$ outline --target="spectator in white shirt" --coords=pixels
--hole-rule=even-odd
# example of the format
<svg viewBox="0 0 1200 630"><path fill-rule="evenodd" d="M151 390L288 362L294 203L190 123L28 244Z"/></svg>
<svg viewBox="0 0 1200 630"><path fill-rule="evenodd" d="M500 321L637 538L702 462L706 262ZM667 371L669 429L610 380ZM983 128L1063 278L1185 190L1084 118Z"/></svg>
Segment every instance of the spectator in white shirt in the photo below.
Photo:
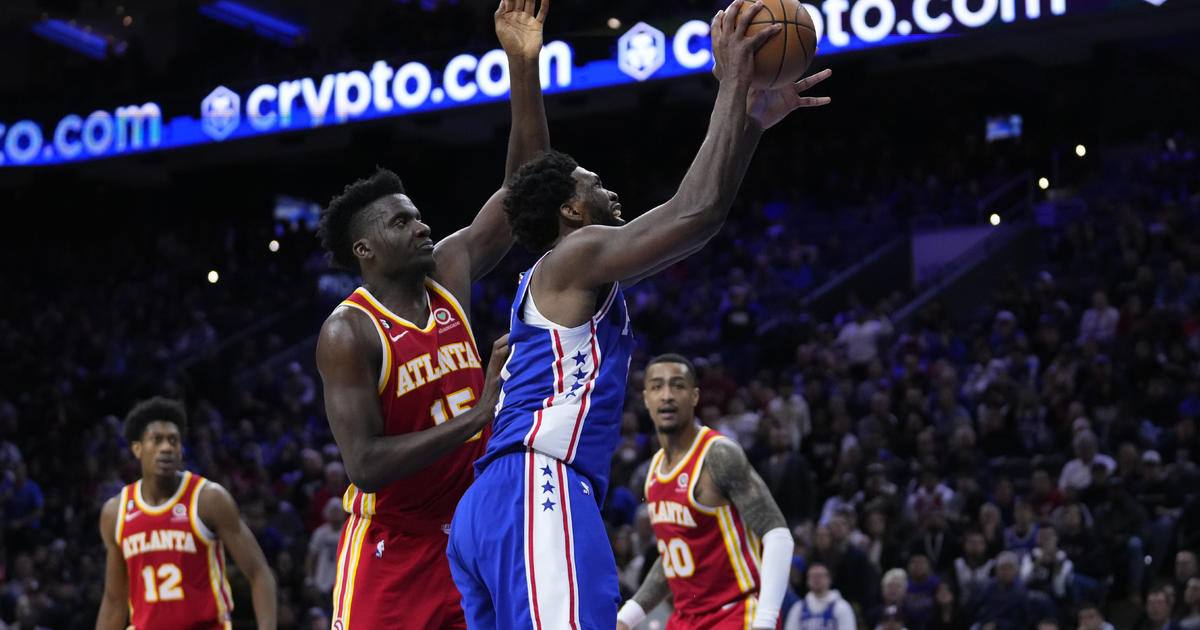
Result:
<svg viewBox="0 0 1200 630"><path fill-rule="evenodd" d="M803 600L791 607L783 626L783 630L804 630L811 627L820 627L826 630L856 630L856 619L852 608L842 597L838 590L830 588L832 582L828 567L818 562L814 562L807 568L807 586L809 591Z"/></svg>
<svg viewBox="0 0 1200 630"><path fill-rule="evenodd" d="M1103 343L1108 341L1115 337L1120 317L1119 310L1110 305L1106 294L1102 291L1098 291L1093 294L1092 301L1092 307L1084 312L1081 319L1078 339L1080 343L1091 340Z"/></svg>
<svg viewBox="0 0 1200 630"><path fill-rule="evenodd" d="M1076 434L1073 443L1077 457L1069 462L1063 467L1059 481L1059 488L1065 492L1072 491L1077 492L1089 486L1092 480L1092 464L1098 462L1102 464L1108 469L1110 474L1116 469L1116 463L1112 458L1106 455L1097 453L1097 437L1089 430L1083 430Z"/></svg>
<svg viewBox="0 0 1200 630"><path fill-rule="evenodd" d="M794 384L785 379L779 386L777 396L767 404L767 415L779 421L783 427L787 430L793 449L799 449L802 439L812 431L810 410L809 406L801 394L795 391Z"/></svg>
<svg viewBox="0 0 1200 630"><path fill-rule="evenodd" d="M333 497L328 500L323 510L325 523L316 529L309 541L306 563L306 586L314 590L323 598L330 597L334 589L337 565L337 551L343 525L347 518L347 514L343 509L341 497Z"/></svg>
<svg viewBox="0 0 1200 630"><path fill-rule="evenodd" d="M818 522L818 526L827 526L836 513L843 510L848 510L852 513L857 513L857 507L863 498L857 477L853 472L844 472L840 478L839 493L828 498L825 502Z"/></svg>
<svg viewBox="0 0 1200 630"><path fill-rule="evenodd" d="M864 369L867 364L878 356L878 345L880 338L890 335L892 331L892 325L887 317L869 318L866 309L860 307L854 311L854 320L843 325L836 340L837 345L843 347L847 358L853 366L860 366Z"/></svg>

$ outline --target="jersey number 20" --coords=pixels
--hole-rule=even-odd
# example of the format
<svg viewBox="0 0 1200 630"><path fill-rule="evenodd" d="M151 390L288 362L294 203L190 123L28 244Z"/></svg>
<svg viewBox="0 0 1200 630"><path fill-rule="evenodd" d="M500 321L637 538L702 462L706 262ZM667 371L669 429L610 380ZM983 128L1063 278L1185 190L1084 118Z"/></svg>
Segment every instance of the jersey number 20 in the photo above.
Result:
<svg viewBox="0 0 1200 630"><path fill-rule="evenodd" d="M473 391L468 387L449 394L445 399L446 405L439 399L431 407L431 414L437 426L451 418L456 417L468 411L475 399ZM471 437L468 442L481 439L482 431ZM450 415L448 419L446 412L446 406L450 408Z"/></svg>
<svg viewBox="0 0 1200 630"><path fill-rule="evenodd" d="M179 585L181 581L181 572L179 567L170 563L159 565L156 572L154 567L150 566L145 567L142 572L145 590L145 601L150 602L181 600L185 597ZM156 573L159 580L156 585Z"/></svg>
<svg viewBox="0 0 1200 630"><path fill-rule="evenodd" d="M693 558L689 548L685 541L679 538L673 538L667 542L658 540L658 547L662 561L663 573L669 578L686 578L692 576L695 568Z"/></svg>

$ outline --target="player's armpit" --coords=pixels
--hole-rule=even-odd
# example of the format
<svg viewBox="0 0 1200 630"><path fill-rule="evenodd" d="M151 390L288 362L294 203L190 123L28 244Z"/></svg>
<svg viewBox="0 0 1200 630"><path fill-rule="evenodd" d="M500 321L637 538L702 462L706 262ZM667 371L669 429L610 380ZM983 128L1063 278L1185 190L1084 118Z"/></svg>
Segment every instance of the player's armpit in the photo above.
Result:
<svg viewBox="0 0 1200 630"><path fill-rule="evenodd" d="M213 531L228 550L234 561L250 581L253 604L257 625L260 630L276 628L277 614L276 582L263 553L253 534L241 519L234 499L224 487L209 481L202 489L198 501L198 517Z"/></svg>
<svg viewBox="0 0 1200 630"><path fill-rule="evenodd" d="M730 500L736 508L750 530L760 537L770 530L781 527L786 528L786 521L764 482L750 464L741 448L728 439L721 438L713 441L703 463L704 471Z"/></svg>

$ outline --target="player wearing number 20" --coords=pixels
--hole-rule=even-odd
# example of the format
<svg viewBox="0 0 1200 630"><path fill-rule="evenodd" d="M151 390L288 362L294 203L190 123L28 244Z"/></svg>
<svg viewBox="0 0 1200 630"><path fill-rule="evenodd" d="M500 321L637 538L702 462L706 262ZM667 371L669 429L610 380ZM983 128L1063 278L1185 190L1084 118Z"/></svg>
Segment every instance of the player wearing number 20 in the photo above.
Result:
<svg viewBox="0 0 1200 630"><path fill-rule="evenodd" d="M793 545L784 517L739 447L716 431L698 425L692 414L699 398L694 368L686 358L669 353L652 359L645 372L643 398L652 418L662 447L652 459L645 488L650 518L658 541L659 556L638 592L619 612L617 629L632 628L671 591L675 607L666 630L740 630L776 628L788 577Z"/></svg>
<svg viewBox="0 0 1200 630"><path fill-rule="evenodd" d="M108 549L105 590L96 626L97 630L119 630L125 628L164 630L229 630L233 602L225 575L225 548L249 579L257 625L260 630L276 628L276 582L253 535L240 518L234 500L223 487L182 469L182 441L187 418L182 404L158 396L133 407L125 420L125 436L142 467L142 479L126 487L102 507L100 533Z"/></svg>

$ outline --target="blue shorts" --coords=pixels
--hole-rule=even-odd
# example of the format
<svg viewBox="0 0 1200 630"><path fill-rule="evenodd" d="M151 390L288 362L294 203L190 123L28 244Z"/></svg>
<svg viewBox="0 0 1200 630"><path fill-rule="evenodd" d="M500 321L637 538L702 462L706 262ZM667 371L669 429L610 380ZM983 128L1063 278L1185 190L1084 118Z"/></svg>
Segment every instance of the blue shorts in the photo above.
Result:
<svg viewBox="0 0 1200 630"><path fill-rule="evenodd" d="M551 630L613 630L620 599L616 565L595 495L588 481L563 462L530 450L502 456L491 462L461 499L452 522L447 552L453 578L460 592L468 627L472 630L546 629Z"/></svg>

